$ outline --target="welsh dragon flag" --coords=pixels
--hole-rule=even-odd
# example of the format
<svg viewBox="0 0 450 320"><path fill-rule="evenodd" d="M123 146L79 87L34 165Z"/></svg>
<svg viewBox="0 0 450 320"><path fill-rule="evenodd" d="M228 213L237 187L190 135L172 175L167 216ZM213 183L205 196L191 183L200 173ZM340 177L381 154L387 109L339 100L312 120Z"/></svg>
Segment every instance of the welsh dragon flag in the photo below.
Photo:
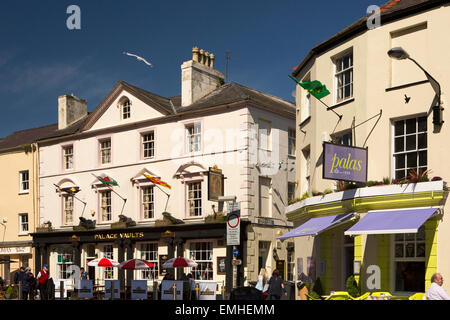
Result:
<svg viewBox="0 0 450 320"><path fill-rule="evenodd" d="M105 174L102 174L98 176L93 174L97 179L105 185L111 185L118 186L118 183L111 177Z"/></svg>
<svg viewBox="0 0 450 320"><path fill-rule="evenodd" d="M146 173L142 173L142 175L148 179L150 181L154 183L168 188L171 189L171 186L167 183L152 176Z"/></svg>
<svg viewBox="0 0 450 320"><path fill-rule="evenodd" d="M329 90L321 82L317 80L310 82L300 82L295 78L291 76L289 77L316 98L319 100L326 96L330 94Z"/></svg>

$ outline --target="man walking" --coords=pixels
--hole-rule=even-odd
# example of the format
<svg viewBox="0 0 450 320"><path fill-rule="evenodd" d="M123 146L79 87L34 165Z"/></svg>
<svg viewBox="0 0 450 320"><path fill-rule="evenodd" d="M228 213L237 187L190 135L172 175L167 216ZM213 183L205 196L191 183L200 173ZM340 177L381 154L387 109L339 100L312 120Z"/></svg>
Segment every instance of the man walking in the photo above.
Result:
<svg viewBox="0 0 450 320"><path fill-rule="evenodd" d="M443 282L443 278L441 274L437 273L435 273L431 278L431 282L432 282L426 293L426 295L427 299L432 300L450 300L450 297L442 287Z"/></svg>
<svg viewBox="0 0 450 320"><path fill-rule="evenodd" d="M22 265L19 270L14 275L14 283L17 288L17 293L23 300L23 283L25 276L25 269Z"/></svg>
<svg viewBox="0 0 450 320"><path fill-rule="evenodd" d="M48 300L48 278L49 280L48 266L47 264L43 264L43 269L37 274L36 279L38 282L40 294L40 299L43 300Z"/></svg>
<svg viewBox="0 0 450 320"><path fill-rule="evenodd" d="M24 300L28 300L28 296L32 301L33 299L34 275L31 272L31 268L27 267L25 270L25 274L23 279L22 290L22 299Z"/></svg>

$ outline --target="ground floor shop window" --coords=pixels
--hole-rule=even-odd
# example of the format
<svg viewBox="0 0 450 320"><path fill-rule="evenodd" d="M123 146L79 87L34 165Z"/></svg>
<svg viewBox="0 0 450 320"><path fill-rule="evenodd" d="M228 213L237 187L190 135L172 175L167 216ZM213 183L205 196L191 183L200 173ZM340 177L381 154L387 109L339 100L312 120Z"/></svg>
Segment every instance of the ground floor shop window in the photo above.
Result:
<svg viewBox="0 0 450 320"><path fill-rule="evenodd" d="M401 292L424 292L425 288L425 230L422 225L417 234L396 234L394 237L394 257L395 279L395 290Z"/></svg>
<svg viewBox="0 0 450 320"><path fill-rule="evenodd" d="M194 260L198 265L197 267L191 269L196 280L213 280L213 242L190 242L190 258Z"/></svg>
<svg viewBox="0 0 450 320"><path fill-rule="evenodd" d="M142 270L140 275L142 280L151 280L158 279L158 244L156 243L146 243L140 245L140 259L148 261L154 264L153 268Z"/></svg>
<svg viewBox="0 0 450 320"><path fill-rule="evenodd" d="M58 279L62 280L69 279L70 279L71 275L72 275L72 271L70 267L73 265L73 253L72 248L60 248L57 252L57 265Z"/></svg>
<svg viewBox="0 0 450 320"><path fill-rule="evenodd" d="M290 281L294 281L294 268L295 264L294 255L294 250L288 250L287 253L287 280Z"/></svg>
<svg viewBox="0 0 450 320"><path fill-rule="evenodd" d="M103 257L113 260L114 260L113 245L105 245L103 248ZM114 279L114 267L104 267L104 278L105 280L110 279Z"/></svg>

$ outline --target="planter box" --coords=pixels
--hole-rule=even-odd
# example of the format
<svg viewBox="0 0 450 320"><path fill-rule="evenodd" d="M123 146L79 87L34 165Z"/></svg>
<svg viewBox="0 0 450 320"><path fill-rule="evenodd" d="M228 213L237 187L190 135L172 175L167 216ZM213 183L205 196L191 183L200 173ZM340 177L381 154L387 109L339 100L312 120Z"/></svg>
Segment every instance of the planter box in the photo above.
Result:
<svg viewBox="0 0 450 320"><path fill-rule="evenodd" d="M37 227L36 230L37 233L44 232L52 232L53 230L53 228L49 227L51 228L47 227Z"/></svg>

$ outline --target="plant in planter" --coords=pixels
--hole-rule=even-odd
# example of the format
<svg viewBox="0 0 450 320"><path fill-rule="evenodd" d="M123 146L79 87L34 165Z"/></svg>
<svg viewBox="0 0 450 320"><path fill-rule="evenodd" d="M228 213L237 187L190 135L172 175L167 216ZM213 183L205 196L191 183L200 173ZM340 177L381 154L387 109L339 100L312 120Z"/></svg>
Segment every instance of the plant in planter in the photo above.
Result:
<svg viewBox="0 0 450 320"><path fill-rule="evenodd" d="M310 197L308 192L305 192L302 196L300 200L303 200Z"/></svg>
<svg viewBox="0 0 450 320"><path fill-rule="evenodd" d="M303 199L297 198L293 198L295 199L290 199L288 202L289 205L291 205L298 202L302 200Z"/></svg>
<svg viewBox="0 0 450 320"><path fill-rule="evenodd" d="M324 193L325 195L333 193L334 192L330 189L326 189L323 191L323 195Z"/></svg>
<svg viewBox="0 0 450 320"><path fill-rule="evenodd" d="M205 217L205 222L225 222L226 220L226 215L222 212L218 212L215 214L209 215Z"/></svg>
<svg viewBox="0 0 450 320"><path fill-rule="evenodd" d="M324 293L323 287L321 283L320 277L318 277L314 283L312 291L311 296L315 298L322 298L320 297L325 294Z"/></svg>
<svg viewBox="0 0 450 320"><path fill-rule="evenodd" d="M391 183L391 181L389 177L383 177L383 184L386 185L392 184Z"/></svg>
<svg viewBox="0 0 450 320"><path fill-rule="evenodd" d="M429 181L428 177L428 173L431 173L431 170L426 170L422 172L419 170L418 172L416 169L412 169L409 174L408 177L408 182L412 183L423 182Z"/></svg>
<svg viewBox="0 0 450 320"><path fill-rule="evenodd" d="M355 298L360 296L361 295L359 286L358 285L353 275L349 276L346 282L346 289L349 294L353 297Z"/></svg>

